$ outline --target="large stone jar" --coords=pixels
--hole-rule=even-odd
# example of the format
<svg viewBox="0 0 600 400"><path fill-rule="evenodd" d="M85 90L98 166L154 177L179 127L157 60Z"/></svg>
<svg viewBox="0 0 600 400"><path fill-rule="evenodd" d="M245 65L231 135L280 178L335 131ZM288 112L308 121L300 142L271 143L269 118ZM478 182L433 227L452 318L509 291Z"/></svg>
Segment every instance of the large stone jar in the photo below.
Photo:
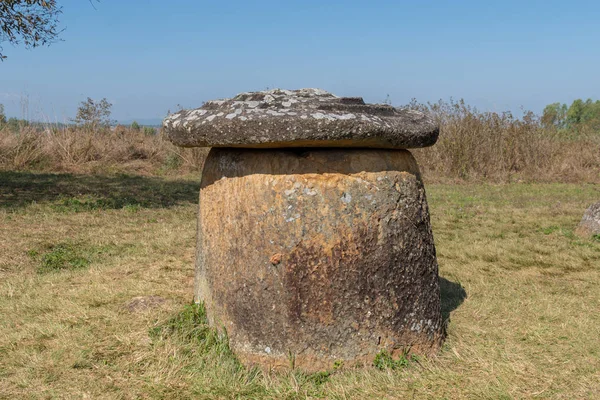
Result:
<svg viewBox="0 0 600 400"><path fill-rule="evenodd" d="M232 349L244 363L266 367L295 366L308 371L330 368L336 363L370 365L381 350L394 354L407 351L429 355L435 353L444 339L436 258L425 193L416 162L407 148L434 144L439 130L426 115L383 105L367 105L359 98L339 98L321 90L305 89L298 91L273 91L242 94L231 100L209 102L199 109L177 113L165 119L165 127L174 143L187 146L211 146L202 177L199 209L195 297L205 304L211 325L227 332Z"/></svg>

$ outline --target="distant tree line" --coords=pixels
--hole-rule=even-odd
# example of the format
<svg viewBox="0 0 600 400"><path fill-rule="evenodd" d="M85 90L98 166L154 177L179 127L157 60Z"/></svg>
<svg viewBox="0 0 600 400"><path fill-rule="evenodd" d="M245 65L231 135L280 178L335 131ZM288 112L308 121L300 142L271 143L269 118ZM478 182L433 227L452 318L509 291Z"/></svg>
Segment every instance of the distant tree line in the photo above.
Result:
<svg viewBox="0 0 600 400"><path fill-rule="evenodd" d="M600 100L593 101L591 98L584 101L580 98L572 102L570 106L565 104L557 103L550 104L545 107L541 118L541 122L544 127L548 128L552 127L560 129L572 130L589 129L597 131L600 130Z"/></svg>
<svg viewBox="0 0 600 400"><path fill-rule="evenodd" d="M7 119L5 112L3 104L0 104L0 128L7 127L12 130L15 131L21 127L29 125L29 121L23 119L19 119L12 117Z"/></svg>
<svg viewBox="0 0 600 400"><path fill-rule="evenodd" d="M106 98L96 101L88 97L86 101L82 101L79 105L75 118L71 119L70 122L93 131L109 128L111 124L116 123L110 118L112 105ZM5 112L3 104L0 104L0 128L6 126L15 130L21 127L31 125L27 119L7 118Z"/></svg>
<svg viewBox="0 0 600 400"><path fill-rule="evenodd" d="M118 122L111 118L111 112L112 104L105 98L98 101L88 98L79 104L75 118L71 119L70 122L91 132L107 130ZM0 103L0 128L7 128L15 132L25 126L29 126L30 122L25 119L19 119L12 117L7 119L4 109L4 105ZM142 131L147 135L152 135L156 134L156 128L145 126L141 126L137 121L133 121L129 128L137 132ZM33 123L33 125L43 125L40 123ZM118 127L123 128L119 124Z"/></svg>
<svg viewBox="0 0 600 400"><path fill-rule="evenodd" d="M560 130L577 131L584 129L600 132L600 100L586 99L588 100L575 99L570 106L556 102L548 105L544 108L540 121L543 128L555 128ZM112 105L105 97L98 102L88 97L86 101L82 101L78 107L76 117L71 122L94 131L101 129L107 129L117 122L110 118ZM0 127L5 126L11 127L16 129L30 124L26 119L7 118L4 111L4 106L0 103ZM134 120L130 127L133 131L139 131L143 128ZM153 134L155 129L147 127L143 127L145 134Z"/></svg>

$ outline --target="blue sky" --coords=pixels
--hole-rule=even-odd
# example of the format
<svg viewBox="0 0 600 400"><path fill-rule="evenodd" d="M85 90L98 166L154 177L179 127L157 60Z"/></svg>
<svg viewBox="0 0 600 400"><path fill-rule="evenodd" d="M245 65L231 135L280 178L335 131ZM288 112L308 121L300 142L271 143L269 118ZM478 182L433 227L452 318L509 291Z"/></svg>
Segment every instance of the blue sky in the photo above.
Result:
<svg viewBox="0 0 600 400"><path fill-rule="evenodd" d="M329 0L279 1L103 0L92 7L87 0L59 0L64 12L61 17L62 41L49 47L29 50L4 44L5 61L0 64L0 103L4 104L8 115L22 117L24 108L31 118L63 122L75 114L78 103L88 97L99 99L105 97L113 103L113 118L120 120L159 119L178 106L197 107L205 100L232 96L238 92L278 87L284 88L319 87L340 95L363 96L367 102L383 102L388 94L394 105L406 104L413 97L423 102L460 97L481 109L499 111L527 108L539 113L546 104L558 101L569 102L576 98L600 98L600 1L506 0L499 2L475 1L379 1Z"/></svg>

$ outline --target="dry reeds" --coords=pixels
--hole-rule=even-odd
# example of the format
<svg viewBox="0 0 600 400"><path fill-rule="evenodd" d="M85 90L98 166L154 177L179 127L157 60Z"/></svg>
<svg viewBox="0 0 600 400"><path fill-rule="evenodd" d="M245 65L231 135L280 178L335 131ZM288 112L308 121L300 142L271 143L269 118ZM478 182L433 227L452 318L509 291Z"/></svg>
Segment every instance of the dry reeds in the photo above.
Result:
<svg viewBox="0 0 600 400"><path fill-rule="evenodd" d="M67 127L56 127L22 126L17 131L6 128L0 130L0 169L83 172L135 172L147 174L162 174L172 172L188 172L200 170L207 151L206 149L182 149L173 145L159 133L149 135L141 131L118 126L114 129L96 131L71 126Z"/></svg>
<svg viewBox="0 0 600 400"><path fill-rule="evenodd" d="M412 106L431 112L441 125L440 137L435 146L414 151L428 180L445 179L480 180L495 182L525 181L548 182L600 182L600 132L582 131L574 134L550 128L543 128L538 118L532 113L527 111L521 119L515 117L510 113L480 112L461 101L439 102L435 104L424 105L412 104Z"/></svg>
<svg viewBox="0 0 600 400"><path fill-rule="evenodd" d="M413 150L428 181L461 180L499 182L523 181L532 182L600 182L600 132L581 130L569 132L543 127L537 116L530 112L518 119L510 113L480 112L461 101L451 101L425 105L411 103L411 107L429 111L440 122L441 133L437 144L429 148ZM188 173L200 170L208 149L181 149L171 144L160 131L155 134L120 126L98 131L72 126L30 126L16 128L0 127L0 169L83 172L130 172L148 174Z"/></svg>

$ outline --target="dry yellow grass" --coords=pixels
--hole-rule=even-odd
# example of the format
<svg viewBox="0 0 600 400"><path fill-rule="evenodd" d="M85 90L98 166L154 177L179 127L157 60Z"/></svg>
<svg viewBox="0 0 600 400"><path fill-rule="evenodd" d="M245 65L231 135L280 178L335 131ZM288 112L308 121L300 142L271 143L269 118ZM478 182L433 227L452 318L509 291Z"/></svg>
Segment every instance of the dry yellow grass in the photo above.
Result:
<svg viewBox="0 0 600 400"><path fill-rule="evenodd" d="M96 131L74 126L63 127L45 126L23 126L16 129L0 125L0 169L9 170L20 170L55 171L86 173L127 173L161 175L178 174L200 170L208 150L204 148L182 149L173 145L161 134L145 134L144 132L119 126L112 130L102 130Z"/></svg>
<svg viewBox="0 0 600 400"><path fill-rule="evenodd" d="M567 183L586 182L600 183L600 132L588 127L566 130L544 127L537 116L527 111L522 118L517 118L511 113L481 112L461 101L449 101L425 105L412 104L412 108L417 108L430 112L439 123L441 130L438 142L430 148L416 149L414 153L426 177L439 180L458 179L474 181L505 183L524 181L529 182L563 182Z"/></svg>
<svg viewBox="0 0 600 400"><path fill-rule="evenodd" d="M330 375L305 375L298 371L266 374L240 367L220 342L207 344L197 326L184 323L171 335L151 334L183 311L192 299L197 181L118 176L54 175L0 172L0 398L104 398L111 399L156 398L447 398L525 398L584 399L598 397L600 384L600 241L576 238L572 232L587 205L600 197L599 185L542 184L480 185L428 185L428 193L441 272L445 312L450 314L449 336L438 358L411 363L408 367L396 371L371 369L334 372ZM89 262L81 267L38 272L50 254L69 257L52 246L60 244ZM167 301L144 311L131 311L127 306L133 297L155 295Z"/></svg>
<svg viewBox="0 0 600 400"><path fill-rule="evenodd" d="M535 115L528 113L519 119L508 113L481 112L461 101L440 102L427 105L414 104L410 106L430 112L440 125L440 138L435 146L413 151L427 180L440 182L461 181L505 183L526 182L600 183L600 132L584 127L571 130L560 130L543 126ZM119 126L112 130L92 130L75 126L19 126L0 125L0 169L15 170L57 171L83 173L130 173L161 176L199 172L208 150L204 148L179 148L170 143L159 129L155 134L146 134L142 131Z"/></svg>

